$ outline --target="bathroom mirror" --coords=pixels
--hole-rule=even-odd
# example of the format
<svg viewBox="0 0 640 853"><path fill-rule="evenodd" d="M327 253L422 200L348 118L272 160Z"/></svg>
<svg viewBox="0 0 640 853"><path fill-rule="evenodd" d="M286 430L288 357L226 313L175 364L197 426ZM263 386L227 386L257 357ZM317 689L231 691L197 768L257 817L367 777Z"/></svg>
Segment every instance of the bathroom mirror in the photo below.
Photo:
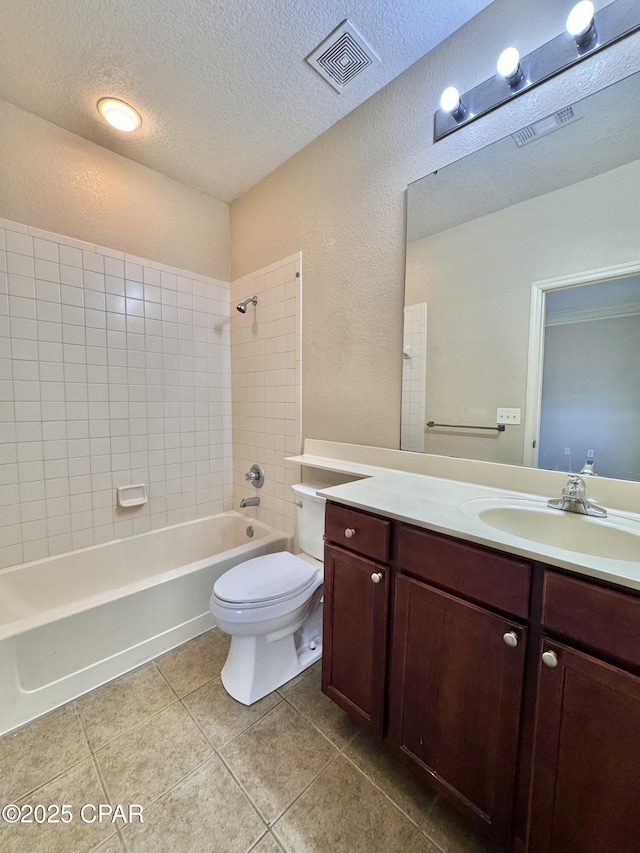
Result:
<svg viewBox="0 0 640 853"><path fill-rule="evenodd" d="M409 185L407 193L407 232L401 448L442 455L579 472L587 465L600 475L640 480L640 162L640 74L635 74ZM503 409L504 429L497 430L498 409ZM609 357L624 339L628 348ZM552 351L560 364L550 368Z"/></svg>

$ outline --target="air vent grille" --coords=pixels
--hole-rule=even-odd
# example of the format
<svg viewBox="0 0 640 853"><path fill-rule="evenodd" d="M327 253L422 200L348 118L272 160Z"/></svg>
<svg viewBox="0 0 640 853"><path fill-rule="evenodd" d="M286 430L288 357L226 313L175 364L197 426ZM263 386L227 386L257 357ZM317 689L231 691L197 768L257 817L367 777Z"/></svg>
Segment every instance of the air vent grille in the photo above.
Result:
<svg viewBox="0 0 640 853"><path fill-rule="evenodd" d="M579 116L573 106L568 106L516 132L512 136L517 146L521 147L539 138L555 131L568 124L576 121L583 116Z"/></svg>
<svg viewBox="0 0 640 853"><path fill-rule="evenodd" d="M361 35L349 21L345 21L307 57L307 61L336 91L340 92L359 75L368 68L379 63L379 58Z"/></svg>

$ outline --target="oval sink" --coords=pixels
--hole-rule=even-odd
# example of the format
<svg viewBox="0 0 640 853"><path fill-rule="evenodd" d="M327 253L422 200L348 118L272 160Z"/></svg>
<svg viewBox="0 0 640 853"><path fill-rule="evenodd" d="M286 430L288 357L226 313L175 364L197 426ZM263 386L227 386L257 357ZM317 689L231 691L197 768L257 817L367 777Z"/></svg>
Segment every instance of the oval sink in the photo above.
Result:
<svg viewBox="0 0 640 853"><path fill-rule="evenodd" d="M622 516L609 515L605 520L575 513L551 509L543 501L481 498L467 501L461 506L464 514L476 518L490 527L518 537L554 547L593 556L626 561L640 562L640 522Z"/></svg>

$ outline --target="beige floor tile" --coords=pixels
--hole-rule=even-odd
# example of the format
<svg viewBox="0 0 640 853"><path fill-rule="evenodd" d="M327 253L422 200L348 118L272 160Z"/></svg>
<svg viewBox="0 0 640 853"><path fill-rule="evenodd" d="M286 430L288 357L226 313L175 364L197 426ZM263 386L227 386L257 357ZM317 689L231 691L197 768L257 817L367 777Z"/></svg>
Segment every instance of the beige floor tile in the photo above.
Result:
<svg viewBox="0 0 640 853"><path fill-rule="evenodd" d="M420 828L446 853L492 853L492 848L480 838L474 828L455 810L442 799L438 798L431 809L424 817L420 824Z"/></svg>
<svg viewBox="0 0 640 853"><path fill-rule="evenodd" d="M96 806L106 801L93 760L90 756L28 795L23 802L33 805L69 804L72 818L69 822L19 824L9 825L0 822L0 849L5 853L80 853L87 853L115 832L115 826L108 822L84 822L81 817L81 807L88 803ZM95 815L92 811L86 815L91 818Z"/></svg>
<svg viewBox="0 0 640 853"><path fill-rule="evenodd" d="M362 730L344 752L349 759L404 811L418 824L424 820L435 800L435 794L429 786L416 778L409 768L386 747L379 741Z"/></svg>
<svg viewBox="0 0 640 853"><path fill-rule="evenodd" d="M250 853L283 853L282 847L278 843L271 833L267 833L251 850Z"/></svg>
<svg viewBox="0 0 640 853"><path fill-rule="evenodd" d="M161 713L96 752L96 758L112 803L129 804L139 804L146 808L211 754L211 748L187 712L179 702L160 712Z"/></svg>
<svg viewBox="0 0 640 853"><path fill-rule="evenodd" d="M337 753L336 748L307 721L286 702L282 702L220 752L265 819L270 822L274 821L306 786Z"/></svg>
<svg viewBox="0 0 640 853"><path fill-rule="evenodd" d="M321 661L318 661L294 678L287 682L278 689L278 691L282 696L286 696L290 693L312 674L317 671L321 673Z"/></svg>
<svg viewBox="0 0 640 853"><path fill-rule="evenodd" d="M77 701L77 707L84 724L87 735L93 748L98 749L164 708L176 700L176 696L155 666L151 663L93 691Z"/></svg>
<svg viewBox="0 0 640 853"><path fill-rule="evenodd" d="M182 702L190 711L215 749L219 749L258 720L283 699L276 693L272 693L250 706L246 706L232 698L225 690L220 679L216 678L185 697Z"/></svg>
<svg viewBox="0 0 640 853"><path fill-rule="evenodd" d="M218 758L214 756L171 790L146 812L144 824L132 824L123 830L123 836L129 853L246 853L265 830L264 824L234 779Z"/></svg>
<svg viewBox="0 0 640 853"><path fill-rule="evenodd" d="M212 679L219 676L227 656L228 646L218 632L214 629L169 652L154 661L171 686L181 698Z"/></svg>
<svg viewBox="0 0 640 853"><path fill-rule="evenodd" d="M441 853L377 788L343 757L339 756L323 772L274 826L273 832L288 853L369 853L376 850L382 853Z"/></svg>
<svg viewBox="0 0 640 853"><path fill-rule="evenodd" d="M89 746L73 704L69 704L38 719L18 730L0 738L0 799L3 803L12 802L32 791L90 754Z"/></svg>
<svg viewBox="0 0 640 853"><path fill-rule="evenodd" d="M117 835L115 835L102 844L92 850L91 853L123 853L124 849Z"/></svg>
<svg viewBox="0 0 640 853"><path fill-rule="evenodd" d="M314 723L339 749L343 749L360 731L359 727L349 718L345 712L321 692L321 669L316 669L293 690L287 695L287 699L293 706Z"/></svg>

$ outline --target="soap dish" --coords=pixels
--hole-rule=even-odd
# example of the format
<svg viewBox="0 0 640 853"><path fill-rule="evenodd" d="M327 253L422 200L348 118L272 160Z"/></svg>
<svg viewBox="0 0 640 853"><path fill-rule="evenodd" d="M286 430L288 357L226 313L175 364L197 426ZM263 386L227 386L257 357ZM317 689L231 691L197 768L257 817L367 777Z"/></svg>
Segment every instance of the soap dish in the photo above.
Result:
<svg viewBox="0 0 640 853"><path fill-rule="evenodd" d="M130 485L117 487L117 502L120 507L127 508L140 506L148 503L148 498L146 484L134 484Z"/></svg>

